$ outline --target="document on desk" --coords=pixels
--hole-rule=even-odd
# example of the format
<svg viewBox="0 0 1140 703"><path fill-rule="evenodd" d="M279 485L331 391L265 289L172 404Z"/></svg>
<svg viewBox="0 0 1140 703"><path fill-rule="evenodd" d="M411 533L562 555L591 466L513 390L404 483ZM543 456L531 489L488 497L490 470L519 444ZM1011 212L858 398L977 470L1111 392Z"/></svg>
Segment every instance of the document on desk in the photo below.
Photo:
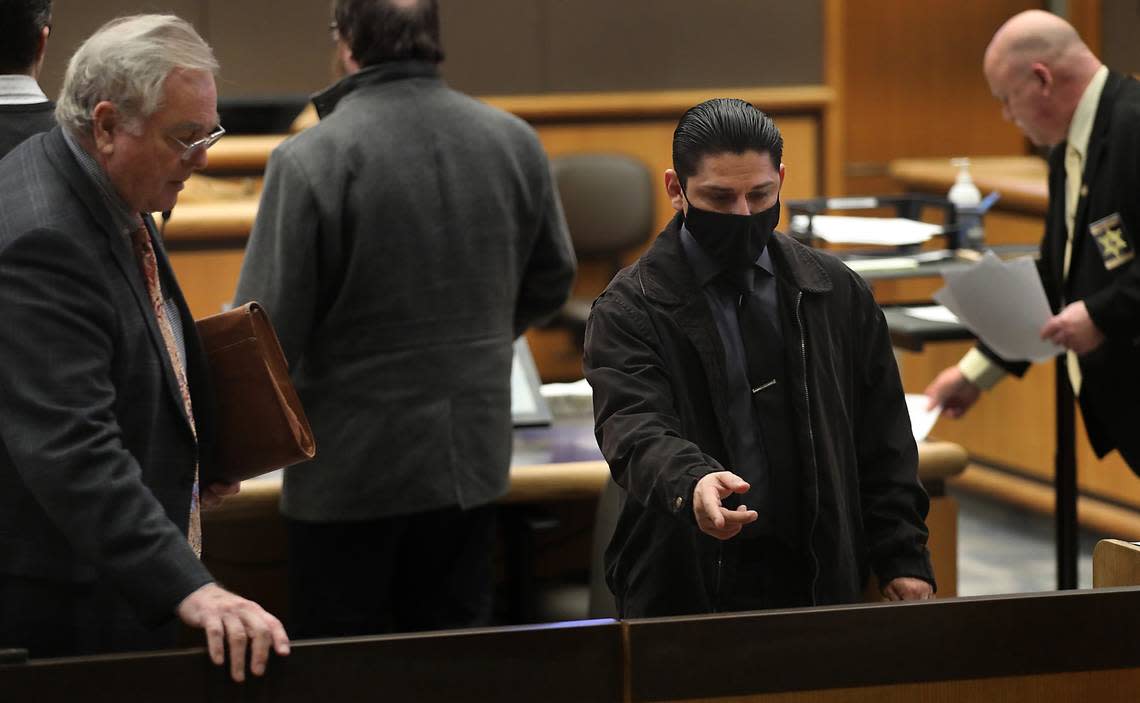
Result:
<svg viewBox="0 0 1140 703"><path fill-rule="evenodd" d="M1005 262L988 251L979 263L967 269L944 274L945 286L934 294L934 299L955 314L962 323L1000 356L1011 361L1023 360L1042 361L1062 353L1063 349L1051 342L1040 339L1040 330L1052 314L1034 262L1028 256Z"/></svg>
<svg viewBox="0 0 1140 703"><path fill-rule="evenodd" d="M892 246L902 246L922 243L943 232L942 226L904 218L891 218L817 215L810 219L813 236L834 244L858 244ZM792 218L792 231L806 231L808 220L807 215L797 215Z"/></svg>

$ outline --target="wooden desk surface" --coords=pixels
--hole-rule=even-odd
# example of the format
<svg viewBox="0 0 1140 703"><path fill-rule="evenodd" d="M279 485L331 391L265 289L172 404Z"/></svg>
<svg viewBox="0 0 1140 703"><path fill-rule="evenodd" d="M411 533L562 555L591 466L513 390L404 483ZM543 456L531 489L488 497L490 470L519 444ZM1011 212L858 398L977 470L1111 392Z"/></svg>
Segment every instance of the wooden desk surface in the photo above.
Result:
<svg viewBox="0 0 1140 703"><path fill-rule="evenodd" d="M993 191L1000 191L1001 197L996 208L1044 215L1046 211L1048 196L1046 161L1037 157L1022 156L1018 157L971 157L970 162L970 172L973 180L983 194ZM945 193L955 181L958 170L948 159L899 159L891 162L888 167L889 174L908 189L926 192Z"/></svg>
<svg viewBox="0 0 1140 703"><path fill-rule="evenodd" d="M609 467L603 459L517 464L510 466L510 489L500 502L511 503L564 500L597 497L609 478ZM243 482L241 492L209 512L210 521L247 518L276 511L281 491L281 471L276 471L261 477ZM968 459L964 448L949 442L924 442L919 444L919 473L922 480L928 487L960 473L965 469Z"/></svg>

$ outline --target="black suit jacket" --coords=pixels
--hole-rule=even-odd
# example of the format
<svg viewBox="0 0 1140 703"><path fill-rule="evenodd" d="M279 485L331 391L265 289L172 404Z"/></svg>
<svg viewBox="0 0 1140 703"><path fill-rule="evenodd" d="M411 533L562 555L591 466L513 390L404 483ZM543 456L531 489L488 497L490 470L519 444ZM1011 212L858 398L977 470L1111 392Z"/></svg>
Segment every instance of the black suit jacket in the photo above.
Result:
<svg viewBox="0 0 1140 703"><path fill-rule="evenodd" d="M1082 386L1079 400L1091 444L1099 457L1116 448L1134 471L1140 472L1140 349L1140 240L1140 82L1111 71L1103 90L1091 134L1074 225L1074 241L1069 277L1063 278L1063 262L1067 233L1064 210L1065 184L1065 143L1056 146L1049 156L1049 210L1037 265L1050 303L1055 313L1068 303L1084 300L1094 324L1107 336L1105 344L1080 359ZM1113 266L1114 256L1103 251L1090 230L1115 215L1119 217L1119 231L1125 247L1123 259L1132 254L1132 260ZM982 350L1015 374L1022 375L1027 365L1002 362L991 350Z"/></svg>
<svg viewBox="0 0 1140 703"><path fill-rule="evenodd" d="M55 582L110 585L123 596L143 622L156 624L171 617L179 601L211 578L189 547L186 536L197 448L180 399L178 388L129 240L115 227L105 198L71 153L59 128L28 139L0 162L0 390L0 574ZM182 319L196 424L202 440L211 438L211 398L193 321L147 215L165 293L177 302Z"/></svg>

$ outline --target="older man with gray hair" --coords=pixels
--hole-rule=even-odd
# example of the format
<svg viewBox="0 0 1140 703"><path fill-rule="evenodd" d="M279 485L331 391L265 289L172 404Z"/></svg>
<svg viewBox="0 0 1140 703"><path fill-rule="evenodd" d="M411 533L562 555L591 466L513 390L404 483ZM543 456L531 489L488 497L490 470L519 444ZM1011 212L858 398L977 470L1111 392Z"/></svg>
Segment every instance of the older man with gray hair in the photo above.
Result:
<svg viewBox="0 0 1140 703"><path fill-rule="evenodd" d="M199 560L201 545L199 510L238 490L236 485L198 486L198 470L210 459L213 432L208 374L193 322L149 213L172 209L186 179L206 165L206 149L219 138L213 53L189 24L173 16L145 15L115 20L103 26L79 48L69 64L56 115L60 126L23 142L0 165L0 397L0 647L23 647L34 657L159 648L174 645L178 620L206 631L210 657L221 666L228 642L233 679L243 680L248 646L252 673L263 674L270 648L287 655L289 641L279 621L256 604L220 588Z"/></svg>

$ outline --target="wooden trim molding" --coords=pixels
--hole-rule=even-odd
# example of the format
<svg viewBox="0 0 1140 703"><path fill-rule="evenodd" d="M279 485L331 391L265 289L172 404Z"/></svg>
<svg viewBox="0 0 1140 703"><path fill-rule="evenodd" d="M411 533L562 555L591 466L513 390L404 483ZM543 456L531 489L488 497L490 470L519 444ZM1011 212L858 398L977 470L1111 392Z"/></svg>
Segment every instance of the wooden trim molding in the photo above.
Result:
<svg viewBox="0 0 1140 703"><path fill-rule="evenodd" d="M772 115L818 112L834 122L833 129L839 129L838 119L830 112L837 104L834 88L829 86L802 85L781 87L730 87L691 90L584 93L566 93L513 96L484 96L479 99L537 125L556 122L584 122L662 118L677 118L690 107L707 99L724 96L737 97L751 102ZM261 171L269 154L287 135L245 136L235 135L224 138L210 149L208 172L217 173ZM294 124L294 132L317 122L310 105ZM829 144L834 137L825 137Z"/></svg>
<svg viewBox="0 0 1140 703"><path fill-rule="evenodd" d="M535 123L554 121L633 119L678 117L687 109L705 100L717 97L736 97L753 103L765 111L775 115L788 113L821 110L835 102L835 91L829 86L790 86L786 87L732 87L692 90L554 94L521 96L488 96L481 98L487 103Z"/></svg>

